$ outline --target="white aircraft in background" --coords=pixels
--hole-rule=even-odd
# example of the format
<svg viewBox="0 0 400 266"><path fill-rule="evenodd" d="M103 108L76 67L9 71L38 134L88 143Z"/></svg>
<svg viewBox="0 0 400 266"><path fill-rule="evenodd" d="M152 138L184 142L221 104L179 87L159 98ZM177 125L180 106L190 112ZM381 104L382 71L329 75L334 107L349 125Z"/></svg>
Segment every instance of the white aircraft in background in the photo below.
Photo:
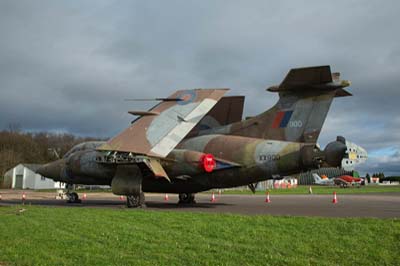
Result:
<svg viewBox="0 0 400 266"><path fill-rule="evenodd" d="M355 186L360 187L361 183L361 179L347 175L343 175L338 177L332 178L327 178L325 175L325 178L321 178L318 174L314 173L312 175L315 181L315 184L318 185L334 186L335 185L339 186L342 188L350 187L351 186Z"/></svg>
<svg viewBox="0 0 400 266"><path fill-rule="evenodd" d="M314 173L312 175L314 179L316 185L322 185L333 186L335 185L334 180L334 179L325 178L321 178L318 174Z"/></svg>

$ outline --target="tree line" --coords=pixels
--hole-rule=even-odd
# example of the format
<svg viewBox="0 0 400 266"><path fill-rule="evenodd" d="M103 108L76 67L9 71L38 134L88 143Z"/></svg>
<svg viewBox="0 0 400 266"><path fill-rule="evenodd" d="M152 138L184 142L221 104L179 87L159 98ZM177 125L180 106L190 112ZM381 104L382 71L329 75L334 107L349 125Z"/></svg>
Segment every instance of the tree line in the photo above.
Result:
<svg viewBox="0 0 400 266"><path fill-rule="evenodd" d="M381 183L384 181L395 181L400 182L400 176L384 176L386 175L382 172L378 172L380 173L373 173L371 177L369 173L366 174L366 180L367 178L368 182L371 182L371 178L379 178Z"/></svg>
<svg viewBox="0 0 400 266"><path fill-rule="evenodd" d="M66 133L59 134L57 133L42 132L36 133L23 132L11 130L0 131L0 178L4 175L6 171L21 163L46 163L57 159L56 153L61 157L75 145L85 141L98 140L91 137L81 137Z"/></svg>

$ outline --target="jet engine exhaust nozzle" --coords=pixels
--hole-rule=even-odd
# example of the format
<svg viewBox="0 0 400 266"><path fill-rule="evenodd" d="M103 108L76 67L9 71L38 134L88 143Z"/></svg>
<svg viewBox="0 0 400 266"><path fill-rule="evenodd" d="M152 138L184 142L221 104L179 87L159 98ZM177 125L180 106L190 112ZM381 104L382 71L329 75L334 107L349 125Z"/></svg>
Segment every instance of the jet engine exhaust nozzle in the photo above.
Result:
<svg viewBox="0 0 400 266"><path fill-rule="evenodd" d="M216 163L214 156L211 154L206 154L202 156L201 161L201 165L204 170L209 173L213 171L215 169Z"/></svg>
<svg viewBox="0 0 400 266"><path fill-rule="evenodd" d="M329 166L334 167L340 167L343 159L345 155L347 148L345 141L343 137L338 137L336 141L331 142L325 147L324 151L325 157L325 161Z"/></svg>

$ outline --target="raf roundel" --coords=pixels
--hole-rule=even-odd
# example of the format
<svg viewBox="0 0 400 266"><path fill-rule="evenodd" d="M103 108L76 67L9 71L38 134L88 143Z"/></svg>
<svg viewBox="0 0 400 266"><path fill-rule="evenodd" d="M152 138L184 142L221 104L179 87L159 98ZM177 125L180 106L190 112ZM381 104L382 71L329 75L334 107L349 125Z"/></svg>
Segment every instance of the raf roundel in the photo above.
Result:
<svg viewBox="0 0 400 266"><path fill-rule="evenodd" d="M188 91L183 91L177 98L181 99L182 100L177 103L180 105L185 105L192 102L196 99L196 92L193 90L186 90Z"/></svg>

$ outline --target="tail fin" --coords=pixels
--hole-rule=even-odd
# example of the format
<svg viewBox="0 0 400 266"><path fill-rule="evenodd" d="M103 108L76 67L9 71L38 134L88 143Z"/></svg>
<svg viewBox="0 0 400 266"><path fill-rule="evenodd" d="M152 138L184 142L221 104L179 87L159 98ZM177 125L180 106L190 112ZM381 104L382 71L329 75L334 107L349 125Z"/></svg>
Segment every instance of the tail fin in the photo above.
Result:
<svg viewBox="0 0 400 266"><path fill-rule="evenodd" d="M330 107L332 101L334 97L338 97L351 96L351 94L343 89L351 84L347 81L342 81L339 79L340 73L331 73L329 66L313 67L293 69L292 68L279 86L270 87L267 91L279 93L279 100L275 106L263 113L250 119L231 125L230 134L259 138L288 141L316 143Z"/></svg>
<svg viewBox="0 0 400 266"><path fill-rule="evenodd" d="M317 183L321 181L322 180L320 176L318 174L314 173L312 175L314 179L315 183Z"/></svg>
<svg viewBox="0 0 400 266"><path fill-rule="evenodd" d="M214 128L231 124L237 122L241 122L242 118L245 96L226 96L221 98L218 102L196 126L192 130L186 137L187 138L193 137L198 135L200 131L205 130L209 130Z"/></svg>

